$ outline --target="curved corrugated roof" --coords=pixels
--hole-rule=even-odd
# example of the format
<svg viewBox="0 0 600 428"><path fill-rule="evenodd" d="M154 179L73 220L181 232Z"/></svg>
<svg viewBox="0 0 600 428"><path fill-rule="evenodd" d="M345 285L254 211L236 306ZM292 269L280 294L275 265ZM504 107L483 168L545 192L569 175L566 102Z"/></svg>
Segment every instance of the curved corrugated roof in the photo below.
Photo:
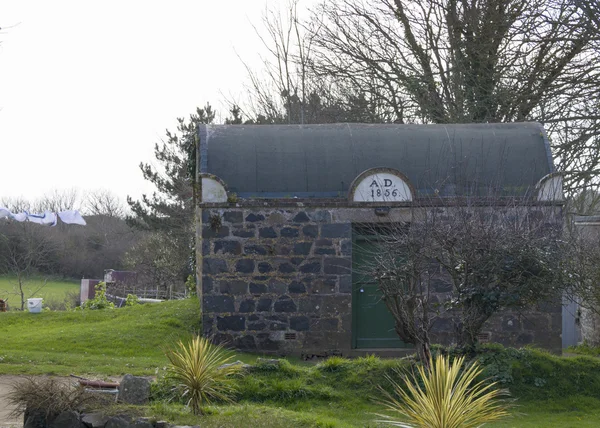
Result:
<svg viewBox="0 0 600 428"><path fill-rule="evenodd" d="M405 125L379 124L273 125L205 125L200 128L201 152L201 171L219 176L227 185L229 190L243 197L346 197L350 184L362 172L373 167L387 167L396 169L405 174L421 195L437 192L443 195L485 194L491 187L506 195L522 195L536 184L539 179L554 170L544 129L538 123L513 123L507 124Z"/></svg>

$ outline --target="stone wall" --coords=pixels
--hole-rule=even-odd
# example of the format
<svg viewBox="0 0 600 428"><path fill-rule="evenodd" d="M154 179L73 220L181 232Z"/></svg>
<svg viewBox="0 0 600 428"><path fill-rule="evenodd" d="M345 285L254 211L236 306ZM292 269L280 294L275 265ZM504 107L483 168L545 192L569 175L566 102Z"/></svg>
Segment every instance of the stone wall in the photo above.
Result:
<svg viewBox="0 0 600 428"><path fill-rule="evenodd" d="M383 218L374 214L373 208L327 207L323 208L289 207L224 206L203 209L203 334L213 337L216 342L229 344L239 349L279 354L356 354L351 348L352 316L352 224L398 221L410 219L410 207L394 208ZM526 314L504 313L493 318L483 330L489 334L489 340L512 346L535 344L554 351L560 351L561 313L559 303L545 305L539 310L532 310ZM451 343L453 324L450 314L442 314L434 324L433 342L446 344ZM441 302L452 288L441 274L434 286Z"/></svg>
<svg viewBox="0 0 600 428"><path fill-rule="evenodd" d="M214 335L216 342L228 342L241 349L280 352L291 352L307 348L325 351L349 348L351 327L351 223L333 223L331 212L326 210L215 210L204 211L203 248L203 276L204 310L203 322L205 334Z"/></svg>

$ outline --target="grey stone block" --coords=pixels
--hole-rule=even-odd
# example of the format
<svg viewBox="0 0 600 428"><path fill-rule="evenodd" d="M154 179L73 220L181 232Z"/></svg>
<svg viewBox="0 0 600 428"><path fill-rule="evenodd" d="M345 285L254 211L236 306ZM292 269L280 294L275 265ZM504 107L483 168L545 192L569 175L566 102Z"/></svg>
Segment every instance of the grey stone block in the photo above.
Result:
<svg viewBox="0 0 600 428"><path fill-rule="evenodd" d="M294 254L299 255L308 255L310 252L312 246L312 242L303 242L299 243L295 243L293 250Z"/></svg>
<svg viewBox="0 0 600 428"><path fill-rule="evenodd" d="M80 428L84 427L83 423L81 422L79 413L72 411L67 411L60 413L49 425L48 423L48 428Z"/></svg>
<svg viewBox="0 0 600 428"><path fill-rule="evenodd" d="M232 235L236 237L244 238L248 238L255 237L256 235L255 229L247 229L240 228L232 230Z"/></svg>
<svg viewBox="0 0 600 428"><path fill-rule="evenodd" d="M297 281L292 281L288 287L288 289L289 293L294 294L302 294L306 292L306 288L304 284L304 283Z"/></svg>
<svg viewBox="0 0 600 428"><path fill-rule="evenodd" d="M352 276L350 275L343 275L339 277L339 293L347 294L352 292Z"/></svg>
<svg viewBox="0 0 600 428"><path fill-rule="evenodd" d="M113 417L109 418L105 426L105 428L129 428L130 426L129 421L125 420L124 418L118 417Z"/></svg>
<svg viewBox="0 0 600 428"><path fill-rule="evenodd" d="M293 221L297 223L309 222L310 220L310 219L306 213L306 212L301 211L303 212L299 212L294 218Z"/></svg>
<svg viewBox="0 0 600 428"><path fill-rule="evenodd" d="M281 229L280 234L281 237L291 238L298 237L299 235L299 228L286 227Z"/></svg>
<svg viewBox="0 0 600 428"><path fill-rule="evenodd" d="M344 256L351 256L352 254L352 242L350 239L346 239L341 241L340 246L341 254Z"/></svg>
<svg viewBox="0 0 600 428"><path fill-rule="evenodd" d="M38 410L31 410L27 409L24 414L24 423L23 428L46 428L46 419L45 412Z"/></svg>
<svg viewBox="0 0 600 428"><path fill-rule="evenodd" d="M262 294L267 292L267 287L265 284L255 283L250 283L249 288L250 293L253 294Z"/></svg>
<svg viewBox="0 0 600 428"><path fill-rule="evenodd" d="M259 263L258 264L258 269L259 273L268 273L273 271L274 269L269 262L261 262Z"/></svg>
<svg viewBox="0 0 600 428"><path fill-rule="evenodd" d="M271 280L268 285L268 289L269 293L271 293L281 295L285 294L287 290L287 283L285 283L279 280Z"/></svg>
<svg viewBox="0 0 600 428"><path fill-rule="evenodd" d="M226 294L243 295L248 293L248 285L245 281L239 280L229 280L223 279L219 281L219 289L221 293Z"/></svg>
<svg viewBox="0 0 600 428"><path fill-rule="evenodd" d="M258 302L256 309L257 312L267 312L271 311L272 299L268 298L264 299L260 299Z"/></svg>
<svg viewBox="0 0 600 428"><path fill-rule="evenodd" d="M223 238L229 236L229 228L225 226L222 226L218 228L211 228L213 227L207 225L203 227L202 236L204 239L215 238Z"/></svg>
<svg viewBox="0 0 600 428"><path fill-rule="evenodd" d="M229 331L227 330L236 331L241 331L245 330L245 316L234 315L234 316L217 317L217 326L218 330L223 331Z"/></svg>
<svg viewBox="0 0 600 428"><path fill-rule="evenodd" d="M309 330L310 326L309 318L305 316L294 316L289 318L290 329L298 331L305 331Z"/></svg>
<svg viewBox="0 0 600 428"><path fill-rule="evenodd" d="M317 255L335 255L336 253L335 249L331 248L316 248L314 252L316 256Z"/></svg>
<svg viewBox="0 0 600 428"><path fill-rule="evenodd" d="M238 260L235 266L236 272L243 273L252 273L254 270L254 260L252 259L246 258L248 259L242 259Z"/></svg>
<svg viewBox="0 0 600 428"><path fill-rule="evenodd" d="M326 258L324 262L324 270L325 274L347 275L351 273L352 263L350 259L346 258Z"/></svg>
<svg viewBox="0 0 600 428"><path fill-rule="evenodd" d="M317 259L313 259L315 260L310 260L306 263L304 265L300 266L300 271L304 273L319 273L321 270L321 262Z"/></svg>
<svg viewBox="0 0 600 428"><path fill-rule="evenodd" d="M277 238L277 233L274 228L270 227L265 227L267 228L260 228L259 231L259 237L268 239L273 238Z"/></svg>
<svg viewBox="0 0 600 428"><path fill-rule="evenodd" d="M226 272L228 271L227 263L224 259L210 258L203 258L203 274L209 274L214 275Z"/></svg>
<svg viewBox="0 0 600 428"><path fill-rule="evenodd" d="M153 424L146 420L137 420L130 425L131 428L153 428Z"/></svg>
<svg viewBox="0 0 600 428"><path fill-rule="evenodd" d="M323 224L321 227L321 236L325 238L349 238L351 233L351 225L348 223L335 223L333 224Z"/></svg>
<svg viewBox="0 0 600 428"><path fill-rule="evenodd" d="M314 225L305 225L302 230L305 237L312 238L316 238L318 235L318 226Z"/></svg>
<svg viewBox="0 0 600 428"><path fill-rule="evenodd" d="M255 301L251 299L243 300L240 304L239 312L243 313L254 312L255 310L255 305L256 305Z"/></svg>
<svg viewBox="0 0 600 428"><path fill-rule="evenodd" d="M329 223L331 220L331 214L329 211L323 210L319 210L309 213L309 216L312 221L324 223Z"/></svg>
<svg viewBox="0 0 600 428"><path fill-rule="evenodd" d="M205 312L234 312L234 301L233 297L229 296L215 295L210 296L203 296L203 308Z"/></svg>
<svg viewBox="0 0 600 428"><path fill-rule="evenodd" d="M243 221L243 213L240 211L228 211L223 214L224 221L231 223L242 223Z"/></svg>
<svg viewBox="0 0 600 428"><path fill-rule="evenodd" d="M266 255L268 251L266 247L262 245L251 244L247 244L244 248L244 252L247 254Z"/></svg>
<svg viewBox="0 0 600 428"><path fill-rule="evenodd" d="M261 214L259 214L249 213L251 214L247 215L245 220L248 222L255 222L262 221L266 218Z"/></svg>
<svg viewBox="0 0 600 428"><path fill-rule="evenodd" d="M289 296L282 296L279 300L275 302L274 307L274 311L277 312L294 312L297 310L296 305L293 301Z"/></svg>
<svg viewBox="0 0 600 428"><path fill-rule="evenodd" d="M120 383L119 389L118 400L125 403L139 405L145 404L148 402L150 393L150 381L143 377L139 377L128 374L123 377Z"/></svg>
<svg viewBox="0 0 600 428"><path fill-rule="evenodd" d="M242 247L240 241L229 241L223 240L225 241L216 241L214 245L214 254L220 254L218 253L224 254L239 255L242 251Z"/></svg>
<svg viewBox="0 0 600 428"><path fill-rule="evenodd" d="M91 413L87 414L83 414L81 419L85 426L92 428L101 428L105 426L109 418L103 414L97 413Z"/></svg>
<svg viewBox="0 0 600 428"><path fill-rule="evenodd" d="M296 272L296 268L293 264L289 263L286 262L279 265L278 271L282 273L291 273Z"/></svg>
<svg viewBox="0 0 600 428"><path fill-rule="evenodd" d="M254 336L250 335L246 335L236 339L234 345L237 349L251 350L255 350L256 348L256 344ZM245 368L250 366L244 364L240 361L237 362L243 364L244 369Z"/></svg>

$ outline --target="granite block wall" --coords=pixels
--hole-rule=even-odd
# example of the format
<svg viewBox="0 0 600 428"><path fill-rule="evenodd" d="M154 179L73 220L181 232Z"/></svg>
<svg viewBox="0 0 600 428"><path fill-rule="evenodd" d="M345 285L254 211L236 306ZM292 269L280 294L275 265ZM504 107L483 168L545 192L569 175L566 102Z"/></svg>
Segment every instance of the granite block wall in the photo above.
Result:
<svg viewBox="0 0 600 428"><path fill-rule="evenodd" d="M239 349L278 354L352 355L351 343L352 323L352 225L357 222L380 222L406 220L409 210L394 207L386 218L377 218L371 208L328 207L324 208L282 207L209 207L203 210L203 334L213 337L214 342L224 343ZM557 302L523 314L507 312L497 315L486 326L482 338L512 346L534 344L560 352L561 308ZM435 322L432 337L434 343L451 344L454 321L450 313L442 313ZM435 283L436 298L441 302L447 297L452 285L440 274Z"/></svg>

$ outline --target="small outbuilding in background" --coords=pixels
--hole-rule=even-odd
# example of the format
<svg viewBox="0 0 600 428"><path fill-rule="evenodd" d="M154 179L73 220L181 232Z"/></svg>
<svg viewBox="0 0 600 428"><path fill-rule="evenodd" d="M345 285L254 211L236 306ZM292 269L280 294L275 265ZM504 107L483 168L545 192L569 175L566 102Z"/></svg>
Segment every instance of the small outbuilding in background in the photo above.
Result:
<svg viewBox="0 0 600 428"><path fill-rule="evenodd" d="M493 194L497 201L523 199L550 225L561 227L563 219L561 177L555 173L545 132L538 123L509 124L439 125L373 125L355 124L250 126L236 125L208 125L200 127L199 154L202 185L201 217L197 218L201 240L198 257L205 334L241 349L277 353L362 355L375 352L384 355L399 355L411 348L395 335L393 320L372 283L359 273L368 260L356 249L365 238L365 225L383 230L381 226L414 222L416 206L421 216L444 207L488 201ZM533 344L559 352L561 348L561 305L559 301L528 312L528 321L516 313L506 312L489 319L479 340L514 346ZM450 318L442 313L432 329L436 342L449 343L453 340ZM434 294L440 302L448 295L449 282L441 275Z"/></svg>

